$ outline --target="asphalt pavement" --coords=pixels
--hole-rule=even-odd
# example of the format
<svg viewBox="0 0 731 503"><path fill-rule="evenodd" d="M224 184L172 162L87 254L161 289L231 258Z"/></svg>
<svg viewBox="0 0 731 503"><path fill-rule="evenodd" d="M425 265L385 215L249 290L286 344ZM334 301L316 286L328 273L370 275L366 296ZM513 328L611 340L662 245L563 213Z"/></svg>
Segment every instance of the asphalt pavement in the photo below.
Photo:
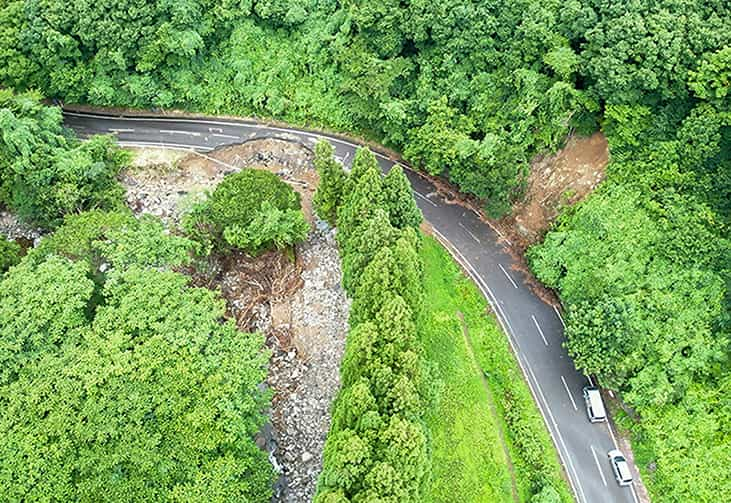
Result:
<svg viewBox="0 0 731 503"><path fill-rule="evenodd" d="M581 391L590 381L577 370L562 344L564 326L558 310L537 297L527 285L525 273L513 268L516 264L507 249L510 245L498 232L472 212L459 205L446 202L430 182L412 171L406 170L419 206L441 242L470 275L490 303L506 333L551 435L578 503L638 502L634 488L620 487L615 481L606 453L617 446L616 439L608 423L589 423ZM250 121L209 118L198 118L125 116L64 111L64 123L82 136L94 134L115 134L120 145L162 147L196 151L203 155L220 146L240 143L254 139L273 137L295 141L312 148L319 139L327 139L335 148L335 156L348 167L360 145L344 138ZM381 168L385 173L396 163L383 154L376 153Z"/></svg>

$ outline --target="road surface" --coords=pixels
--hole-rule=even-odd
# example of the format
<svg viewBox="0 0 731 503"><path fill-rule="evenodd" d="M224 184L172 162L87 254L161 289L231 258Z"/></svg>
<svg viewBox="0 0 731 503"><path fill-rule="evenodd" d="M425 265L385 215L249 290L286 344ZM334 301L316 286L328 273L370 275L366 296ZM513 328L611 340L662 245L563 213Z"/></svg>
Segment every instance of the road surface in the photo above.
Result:
<svg viewBox="0 0 731 503"><path fill-rule="evenodd" d="M582 397L582 388L589 382L575 367L563 346L563 322L558 311L552 306L543 302L527 287L523 273L512 269L514 261L501 243L498 231L483 222L473 212L455 204L448 204L439 196L431 183L413 172L406 170L419 206L440 240L469 273L491 305L506 333L558 451L578 503L638 502L634 488L619 487L616 483L606 453L618 445L608 423L590 423L587 418ZM64 123L82 136L93 134L115 134L121 145L163 147L207 152L221 146L259 138L274 137L293 140L311 147L320 139L327 139L335 148L335 156L349 166L359 145L349 140L317 133L241 120L124 116L64 111ZM380 165L385 173L395 164L393 160L376 153Z"/></svg>

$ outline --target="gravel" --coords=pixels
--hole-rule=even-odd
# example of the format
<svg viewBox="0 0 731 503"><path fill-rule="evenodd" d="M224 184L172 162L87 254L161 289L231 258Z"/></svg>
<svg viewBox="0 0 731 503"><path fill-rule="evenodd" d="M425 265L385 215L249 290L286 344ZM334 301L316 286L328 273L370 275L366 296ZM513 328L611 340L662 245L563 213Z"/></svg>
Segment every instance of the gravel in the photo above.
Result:
<svg viewBox="0 0 731 503"><path fill-rule="evenodd" d="M35 246L43 233L41 229L29 226L20 221L15 215L7 211L0 211L0 235L5 235L8 239L13 240L23 239L33 243Z"/></svg>
<svg viewBox="0 0 731 503"><path fill-rule="evenodd" d="M268 382L278 393L273 402L272 419L274 427L274 441L278 447L275 455L283 469L273 502L298 502L311 501L314 496L318 477L322 467L322 452L330 424L330 405L339 388L339 369L344 349L349 303L341 286L340 261L332 230L311 232L307 242L298 247L298 253L304 264L302 275L304 283L293 299L291 313L293 350L276 352L273 357Z"/></svg>
<svg viewBox="0 0 731 503"><path fill-rule="evenodd" d="M311 204L316 178L312 165L311 153L289 142L266 140L261 142L226 148L209 154L215 161L195 155L175 160L175 165L162 166L158 163L146 168L140 165L121 176L127 192L127 203L137 213L149 213L160 217L169 224L175 224L187 207L214 188L226 174L248 167L259 167L276 173L300 192L305 213L313 228L306 241L297 246L297 271L302 286L284 295L269 295L253 307L247 323L267 336L267 344L272 353L266 385L274 391L270 420L257 438L258 444L269 451L272 464L279 473L272 502L303 502L312 500L322 465L322 452L330 424L330 405L339 388L339 369L348 329L349 302L341 285L340 259L334 237L336 232L313 214ZM246 264L242 262L221 268L217 263L220 287L227 299L229 311L234 317L248 298L245 288L247 271L270 271L269 264Z"/></svg>

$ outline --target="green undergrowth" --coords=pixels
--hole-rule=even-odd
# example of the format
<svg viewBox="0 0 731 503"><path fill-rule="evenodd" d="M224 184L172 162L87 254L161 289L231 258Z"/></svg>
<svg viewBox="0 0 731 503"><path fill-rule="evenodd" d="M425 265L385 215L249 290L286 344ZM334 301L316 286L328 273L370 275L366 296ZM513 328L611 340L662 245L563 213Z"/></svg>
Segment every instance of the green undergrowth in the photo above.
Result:
<svg viewBox="0 0 731 503"><path fill-rule="evenodd" d="M418 329L437 389L438 398L435 406L427 413L426 420L432 439L432 477L426 499L436 502L449 501L480 502L512 501L510 471L514 468L519 501L572 501L567 483L562 477L560 466L549 436L506 339L494 318L488 314L486 302L474 284L465 277L446 251L433 238L425 238L420 252L424 265L425 310L418 323ZM465 341L458 313L462 313L474 353L474 358ZM500 436L501 429L513 467L508 464ZM481 375L482 371L487 371L488 394ZM490 407L490 399L494 404L494 413Z"/></svg>

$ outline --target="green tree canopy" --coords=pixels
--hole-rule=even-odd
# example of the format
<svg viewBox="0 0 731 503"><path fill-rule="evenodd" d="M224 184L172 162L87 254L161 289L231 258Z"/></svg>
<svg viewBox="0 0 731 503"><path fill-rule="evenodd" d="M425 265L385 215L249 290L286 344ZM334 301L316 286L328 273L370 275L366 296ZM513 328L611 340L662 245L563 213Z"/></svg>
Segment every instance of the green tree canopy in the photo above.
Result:
<svg viewBox="0 0 731 503"><path fill-rule="evenodd" d="M187 279L177 274L132 268L113 277L104 289L105 303L98 310L92 323L83 327L83 340L76 345L66 343L63 351L49 352L35 362L27 362L17 379L3 388L0 421L2 460L0 471L5 495L11 498L50 501L55 499L125 501L180 498L188 486L203 496L223 500L268 501L271 476L265 456L250 439L259 428L265 400L255 388L265 375L266 356L260 351L261 337L238 333L231 322L220 324L224 306L212 292L186 287ZM50 328L36 323L27 328L38 337ZM66 326L83 321L83 306L76 306L78 314ZM47 276L36 276L58 291L58 285ZM81 277L72 282L79 288L90 288ZM26 305L26 310L43 311L47 306ZM65 259L49 259L48 266L59 266ZM26 271L18 268L16 278ZM70 302L65 309L75 309Z"/></svg>
<svg viewBox="0 0 731 503"><path fill-rule="evenodd" d="M114 147L111 137L95 136L82 144L62 128L60 109L42 105L37 94L25 94L15 95L9 91L0 89L0 199L0 204L6 205L24 219L45 227L54 227L60 224L64 215L94 208L111 209L122 207L123 189L115 177L126 162L128 155Z"/></svg>
<svg viewBox="0 0 731 503"><path fill-rule="evenodd" d="M283 248L305 239L309 226L305 220L300 207L300 196L276 175L267 171L255 169L247 169L238 173L226 176L206 201L198 204L183 218L183 226L190 237L200 243L207 250L213 247L220 251L225 251L238 247L248 253L256 255L270 248Z"/></svg>
<svg viewBox="0 0 731 503"><path fill-rule="evenodd" d="M417 206L414 198L411 186L401 166L396 164L384 178L383 183L385 206L388 211L390 221L393 226L399 228L411 227L418 228L423 218L421 212Z"/></svg>
<svg viewBox="0 0 731 503"><path fill-rule="evenodd" d="M334 149L330 143L324 140L317 143L315 150L315 167L320 179L313 201L316 210L319 217L333 226L336 224L337 214L338 209L342 201L344 186L347 180L347 176L343 168L334 158Z"/></svg>

